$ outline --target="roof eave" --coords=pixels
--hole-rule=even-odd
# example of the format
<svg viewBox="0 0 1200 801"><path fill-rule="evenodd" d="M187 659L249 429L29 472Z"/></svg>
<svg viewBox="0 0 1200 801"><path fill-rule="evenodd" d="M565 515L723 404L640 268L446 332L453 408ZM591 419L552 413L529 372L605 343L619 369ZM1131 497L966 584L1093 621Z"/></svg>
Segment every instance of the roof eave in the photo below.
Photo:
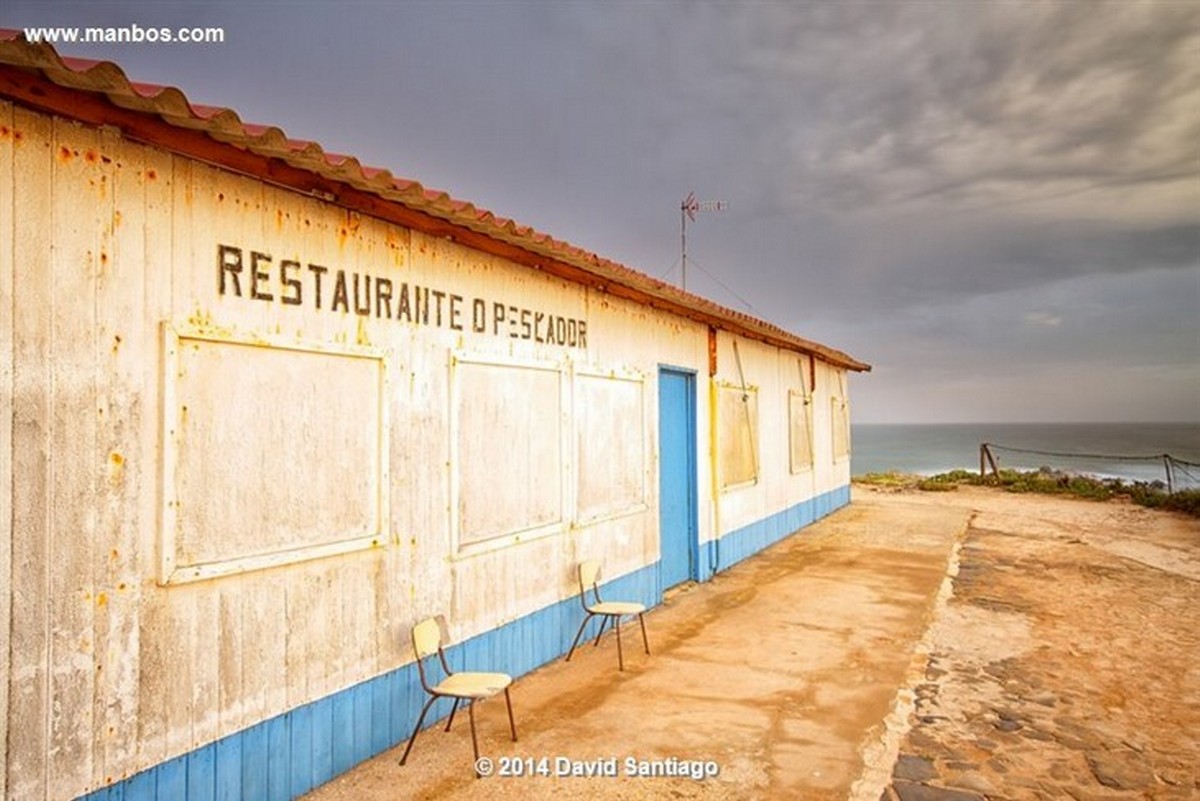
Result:
<svg viewBox="0 0 1200 801"><path fill-rule="evenodd" d="M0 95L34 108L85 123L118 127L127 137L304 193L321 197L345 207L429 234L449 239L580 284L779 347L811 354L844 369L866 373L871 367L841 351L804 339L768 322L735 311L461 201L408 180L395 178L390 172L362 166L356 159L326 153L316 143L290 141L279 128L245 125L232 110L192 105L179 89L132 84L114 63L62 60L49 45L28 43L21 38L4 40L0 34Z"/></svg>

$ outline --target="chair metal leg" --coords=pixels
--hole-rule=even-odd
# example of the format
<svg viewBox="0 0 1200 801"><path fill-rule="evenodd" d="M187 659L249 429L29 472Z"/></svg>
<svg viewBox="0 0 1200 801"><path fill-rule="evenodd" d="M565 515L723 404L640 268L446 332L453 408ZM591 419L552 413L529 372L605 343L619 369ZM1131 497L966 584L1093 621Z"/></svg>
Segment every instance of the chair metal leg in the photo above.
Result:
<svg viewBox="0 0 1200 801"><path fill-rule="evenodd" d="M444 731L449 732L451 728L455 715L461 699L455 698L449 718Z"/></svg>
<svg viewBox="0 0 1200 801"><path fill-rule="evenodd" d="M476 766L479 760L479 753L476 734L474 710L474 704L473 700L468 700L467 704L470 723L473 751L475 759ZM482 774L479 773L478 768L476 768L476 772L477 778L482 778Z"/></svg>
<svg viewBox="0 0 1200 801"><path fill-rule="evenodd" d="M517 736L512 708L511 699L508 686L504 691L505 692L506 702L510 724L510 728L512 735L512 739L515 743L517 740Z"/></svg>
<svg viewBox="0 0 1200 801"><path fill-rule="evenodd" d="M648 656L650 653L644 620L643 613L639 613L638 618L641 629L644 644L645 652Z"/></svg>
<svg viewBox="0 0 1200 801"><path fill-rule="evenodd" d="M613 618L616 634L619 662L619 670L623 671L623 658L620 631L620 620L619 616L614 616Z"/></svg>
<svg viewBox="0 0 1200 801"><path fill-rule="evenodd" d="M607 615L601 616L601 623L594 642L594 647L598 647L605 627L610 621L611 617Z"/></svg>
<svg viewBox="0 0 1200 801"><path fill-rule="evenodd" d="M421 725L430 707L437 698L437 696L431 696L424 706L419 716L418 720L399 764L403 766L405 764L416 738L421 728Z"/></svg>
<svg viewBox="0 0 1200 801"><path fill-rule="evenodd" d="M589 612L585 617L576 635L565 661L569 662L589 620L594 616Z"/></svg>

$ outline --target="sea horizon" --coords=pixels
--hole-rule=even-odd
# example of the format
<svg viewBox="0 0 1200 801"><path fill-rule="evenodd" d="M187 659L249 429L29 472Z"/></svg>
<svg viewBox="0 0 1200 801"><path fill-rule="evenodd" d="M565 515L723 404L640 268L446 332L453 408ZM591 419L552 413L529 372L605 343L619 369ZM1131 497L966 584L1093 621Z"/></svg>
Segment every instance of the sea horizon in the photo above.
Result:
<svg viewBox="0 0 1200 801"><path fill-rule="evenodd" d="M1035 423L992 422L966 423L855 423L852 427L852 475L893 471L930 475L957 469L979 470L981 445L988 442L1000 467L1028 470L1042 467L1134 481L1167 481L1164 454L1193 466L1173 464L1173 483L1194 488L1200 481L1200 449L1200 422L1101 422Z"/></svg>

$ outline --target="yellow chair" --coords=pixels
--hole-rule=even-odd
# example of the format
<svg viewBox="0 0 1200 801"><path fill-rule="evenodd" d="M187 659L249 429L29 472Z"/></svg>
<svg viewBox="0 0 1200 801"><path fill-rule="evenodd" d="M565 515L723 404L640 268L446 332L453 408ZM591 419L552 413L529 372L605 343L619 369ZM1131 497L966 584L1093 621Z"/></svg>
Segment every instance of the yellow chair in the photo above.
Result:
<svg viewBox="0 0 1200 801"><path fill-rule="evenodd" d="M454 672L450 669L443 650L441 629L436 617L418 622L412 629L412 640L422 687L430 697L423 708L399 764L405 764L429 708L438 698L453 698L454 702L445 730L449 731L460 702L466 701L469 715L473 750L476 762L480 759L474 717L474 702L491 697L503 691L505 697L513 742L517 740L509 690L513 678L505 673L477 672ZM424 665L425 660L436 653L446 678L431 687Z"/></svg>
<svg viewBox="0 0 1200 801"><path fill-rule="evenodd" d="M598 581L600 570L599 562L592 560L581 562L578 569L581 602L586 614L565 661L569 662L588 622L594 617L600 617L601 621L594 645L598 646L606 624L611 622L616 632L618 649L619 669L623 671L623 657L620 633L620 618L637 615L641 630L646 655L650 653L643 615L646 608L642 603L613 601L607 602L601 600ZM595 601L589 604L588 597L589 588Z"/></svg>

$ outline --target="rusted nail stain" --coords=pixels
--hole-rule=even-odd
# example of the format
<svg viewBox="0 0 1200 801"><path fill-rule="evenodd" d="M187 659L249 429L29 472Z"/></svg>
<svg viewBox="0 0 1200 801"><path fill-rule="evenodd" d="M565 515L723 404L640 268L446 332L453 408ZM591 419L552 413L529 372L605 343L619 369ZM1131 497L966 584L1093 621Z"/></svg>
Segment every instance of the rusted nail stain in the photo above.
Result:
<svg viewBox="0 0 1200 801"><path fill-rule="evenodd" d="M157 179L157 171L154 169L148 169L145 174L147 179L152 181Z"/></svg>
<svg viewBox="0 0 1200 801"><path fill-rule="evenodd" d="M59 156L60 160L67 162L71 161L73 157L73 154L70 148L64 145L59 147Z"/></svg>
<svg viewBox="0 0 1200 801"><path fill-rule="evenodd" d="M99 157L97 153L93 150L90 149L86 151L84 156L86 161L93 164L97 162Z"/></svg>

